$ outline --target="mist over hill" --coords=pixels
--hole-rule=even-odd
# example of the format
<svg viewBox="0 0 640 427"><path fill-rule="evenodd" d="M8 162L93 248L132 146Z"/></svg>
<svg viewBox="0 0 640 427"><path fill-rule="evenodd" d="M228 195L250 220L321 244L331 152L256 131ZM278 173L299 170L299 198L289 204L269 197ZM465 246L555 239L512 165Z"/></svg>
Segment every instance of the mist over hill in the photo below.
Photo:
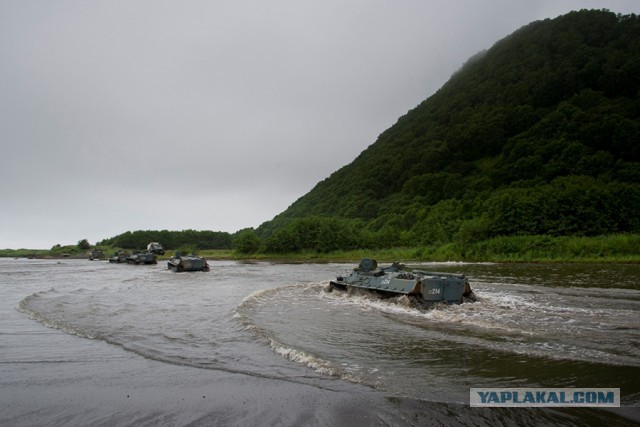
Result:
<svg viewBox="0 0 640 427"><path fill-rule="evenodd" d="M637 15L617 15L610 11L582 10L551 19L533 22L471 58L441 89L403 116L349 164L334 172L275 218L262 224L256 231L271 252L311 249L323 250L440 244L453 241L472 242L492 237L513 235L590 236L611 233L640 233L640 75L640 21Z"/></svg>

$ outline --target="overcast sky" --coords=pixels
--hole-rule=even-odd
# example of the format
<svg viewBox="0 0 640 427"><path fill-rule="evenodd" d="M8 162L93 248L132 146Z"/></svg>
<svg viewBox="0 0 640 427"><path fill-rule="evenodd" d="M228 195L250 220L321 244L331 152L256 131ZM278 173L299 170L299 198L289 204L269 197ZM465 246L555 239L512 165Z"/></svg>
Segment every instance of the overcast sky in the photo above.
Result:
<svg viewBox="0 0 640 427"><path fill-rule="evenodd" d="M85 238L92 243L131 230L191 229L233 232L269 221L326 177L355 158L402 115L435 92L471 56L528 23L583 8L606 8L618 13L640 13L639 1L425 0L304 1L130 0L124 1L0 0L0 248L49 248L56 244L74 244Z"/></svg>

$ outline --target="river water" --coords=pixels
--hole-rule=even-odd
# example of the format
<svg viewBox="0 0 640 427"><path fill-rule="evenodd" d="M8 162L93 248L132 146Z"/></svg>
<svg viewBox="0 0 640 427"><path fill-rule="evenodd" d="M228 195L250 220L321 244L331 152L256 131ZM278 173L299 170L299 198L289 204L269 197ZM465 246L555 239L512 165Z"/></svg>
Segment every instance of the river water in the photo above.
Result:
<svg viewBox="0 0 640 427"><path fill-rule="evenodd" d="M287 264L210 261L211 273L172 273L164 263L151 266L129 266L97 261L0 259L0 386L1 422L5 425L465 425L634 425L640 421L640 265L478 264L421 264L419 268L467 274L478 302L425 309L402 297L385 299L366 293L326 292L328 281L351 270L352 264ZM468 403L470 387L620 387L622 407L617 409L470 408Z"/></svg>

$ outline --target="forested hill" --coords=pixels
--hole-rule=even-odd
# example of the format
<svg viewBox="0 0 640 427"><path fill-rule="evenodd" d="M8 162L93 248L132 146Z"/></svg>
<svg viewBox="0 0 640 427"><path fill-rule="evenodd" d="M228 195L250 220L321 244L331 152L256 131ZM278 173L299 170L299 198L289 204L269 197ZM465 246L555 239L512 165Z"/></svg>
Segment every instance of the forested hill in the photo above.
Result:
<svg viewBox="0 0 640 427"><path fill-rule="evenodd" d="M317 244L318 233L328 233L336 242L334 246L341 249L360 246L381 247L445 243L456 240L474 241L500 235L529 234L562 235L594 235L619 232L640 232L640 21L637 15L620 15L607 11L582 11L528 24L485 51L473 56L441 89L398 120L352 162L331 175L272 220L263 224L255 231L268 242L269 250L315 249L334 249Z"/></svg>

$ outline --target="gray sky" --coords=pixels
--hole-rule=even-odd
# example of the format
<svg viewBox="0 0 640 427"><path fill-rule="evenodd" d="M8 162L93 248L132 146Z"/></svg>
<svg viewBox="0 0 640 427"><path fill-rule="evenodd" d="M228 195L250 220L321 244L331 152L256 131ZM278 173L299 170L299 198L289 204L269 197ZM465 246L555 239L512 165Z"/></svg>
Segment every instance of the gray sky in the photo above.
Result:
<svg viewBox="0 0 640 427"><path fill-rule="evenodd" d="M435 92L471 56L528 23L584 8L606 8L618 13L640 13L638 0L583 1L479 0L384 0L196 1L130 0L126 1L0 0L0 248L49 248L56 244L74 244L85 237L92 243L127 231L153 229L234 231L270 220L340 167L349 163L402 115Z"/></svg>

